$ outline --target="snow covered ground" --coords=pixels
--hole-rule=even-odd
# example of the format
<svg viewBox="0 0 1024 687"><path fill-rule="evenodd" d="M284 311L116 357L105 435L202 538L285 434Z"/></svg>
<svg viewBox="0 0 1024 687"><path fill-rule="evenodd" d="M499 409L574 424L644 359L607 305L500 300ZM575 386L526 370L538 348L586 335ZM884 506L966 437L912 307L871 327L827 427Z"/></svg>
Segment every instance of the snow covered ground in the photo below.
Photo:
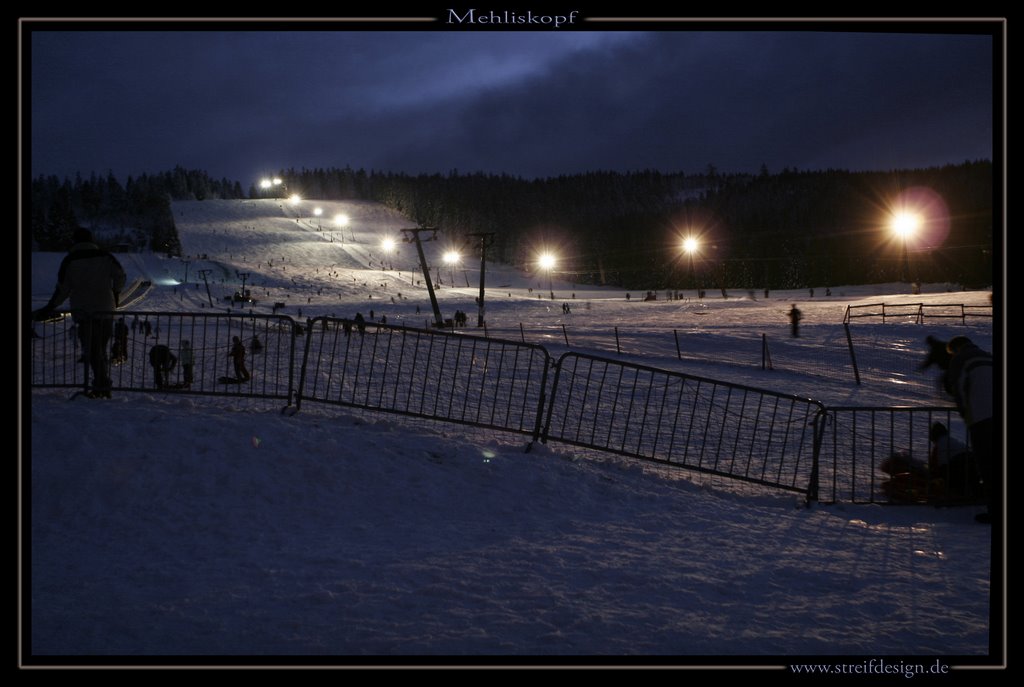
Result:
<svg viewBox="0 0 1024 687"><path fill-rule="evenodd" d="M26 501L23 664L277 664L375 665L484 662L521 666L539 661L734 665L744 661L785 667L804 656L832 657L835 665L864 657L919 657L922 664L984 662L989 646L989 528L972 521L977 508L890 507L842 504L805 507L792 494L733 488L726 481L549 442L525 452L525 438L447 424L305 404L295 416L282 415L278 401L119 392L111 401L68 400L68 390L35 390L24 409ZM991 320L864 319L853 324L863 384L854 383L842 323L848 304L903 303L989 305L990 294L928 284L915 296L898 284L770 293L741 292L645 302L640 293L575 284L558 273L549 276L488 264L488 334L543 344L555 355L572 349L808 397L833 405L948 405L929 374L916 373L925 335L965 333L989 351L993 344ZM400 242L390 255L380 243L414 224L373 203L251 200L175 203L174 210L186 260L153 255L121 255L128 273L153 279L155 287L135 311L226 311L228 298L245 283L262 314L281 301L290 317L368 315L418 327L433 318L413 246ZM461 308L475 330L478 257L450 270L439 259L446 237L424 244L445 318ZM30 285L33 308L46 302L61 254L34 254ZM786 313L795 302L804 314L800 339L791 339ZM761 341L767 340L775 370L761 369Z"/></svg>

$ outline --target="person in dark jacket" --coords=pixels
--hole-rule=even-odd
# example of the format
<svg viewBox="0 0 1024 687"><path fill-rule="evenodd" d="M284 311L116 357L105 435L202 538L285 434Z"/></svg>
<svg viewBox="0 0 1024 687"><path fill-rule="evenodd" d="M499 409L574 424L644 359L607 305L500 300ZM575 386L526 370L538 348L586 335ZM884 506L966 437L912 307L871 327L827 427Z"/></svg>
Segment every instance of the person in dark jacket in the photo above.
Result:
<svg viewBox="0 0 1024 687"><path fill-rule="evenodd" d="M991 354L982 350L965 336L955 336L947 343L947 350L950 355L949 366L944 378L945 389L954 398L957 408L968 428L972 452L981 477L988 506L987 512L976 516L980 522L992 522L993 517L1001 517L1002 507L1002 458L994 454L993 441L994 391L992 370L993 363Z"/></svg>
<svg viewBox="0 0 1024 687"><path fill-rule="evenodd" d="M228 356L232 358L235 374L235 378L240 382L248 381L251 376L246 367L245 362L246 348L238 336L234 336L232 346Z"/></svg>
<svg viewBox="0 0 1024 687"><path fill-rule="evenodd" d="M979 482L973 456L967 446L952 436L944 423L935 421L930 427L929 474L934 479L941 480L941 493L950 498L970 498L981 494Z"/></svg>
<svg viewBox="0 0 1024 687"><path fill-rule="evenodd" d="M58 269L56 289L46 305L32 314L35 319L48 319L66 300L70 299L70 311L93 379L87 395L91 397L109 398L112 384L109 373L109 343L113 333L113 317L117 307L119 295L125 284L126 274L116 257L95 245L91 232L80 227L73 234L74 244Z"/></svg>
<svg viewBox="0 0 1024 687"><path fill-rule="evenodd" d="M799 324L802 318L802 314L795 304L793 304L788 314L790 320L792 337L796 338L799 337Z"/></svg>
<svg viewBox="0 0 1024 687"><path fill-rule="evenodd" d="M149 354L150 362L154 372L154 379L156 388L161 389L165 388L169 386L169 376L170 372L177 363L177 359L166 345L158 344L152 347Z"/></svg>

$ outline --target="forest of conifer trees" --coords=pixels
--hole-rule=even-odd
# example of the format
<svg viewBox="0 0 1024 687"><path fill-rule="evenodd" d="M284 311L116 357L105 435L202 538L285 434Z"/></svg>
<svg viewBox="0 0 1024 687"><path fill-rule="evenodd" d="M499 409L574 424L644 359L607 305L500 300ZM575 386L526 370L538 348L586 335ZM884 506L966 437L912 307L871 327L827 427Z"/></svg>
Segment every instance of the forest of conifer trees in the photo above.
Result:
<svg viewBox="0 0 1024 687"><path fill-rule="evenodd" d="M309 199L378 201L406 216L412 223L434 227L473 247L469 233L494 233L488 259L525 267L542 246L559 252L561 274L577 282L613 285L634 289L691 288L772 289L901 281L946 282L973 288L992 284L993 209L996 205L992 162L978 161L935 168L882 172L763 170L758 174L724 174L709 165L701 174L599 171L542 179L478 173L408 174L343 168L282 170L279 174L289 192ZM72 230L79 224L105 228L121 247L178 254L180 248L169 203L178 200L258 198L268 194L253 183L245 193L239 181L213 180L205 172L176 168L170 172L127 179L123 186L112 174L64 179L43 175L31 182L28 219L34 246L41 250L65 250ZM919 188L929 189L946 206L948 233L930 245L908 240L906 256L888 226L896 197ZM682 253L682 239L691 235L699 238L699 247L691 256Z"/></svg>

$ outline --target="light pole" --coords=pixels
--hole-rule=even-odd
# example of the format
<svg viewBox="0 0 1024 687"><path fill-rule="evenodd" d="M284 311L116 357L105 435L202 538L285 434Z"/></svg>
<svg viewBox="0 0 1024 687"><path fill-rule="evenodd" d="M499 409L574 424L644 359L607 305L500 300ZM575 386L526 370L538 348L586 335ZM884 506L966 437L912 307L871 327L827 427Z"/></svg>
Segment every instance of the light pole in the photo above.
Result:
<svg viewBox="0 0 1024 687"><path fill-rule="evenodd" d="M340 213L335 215L333 219L334 225L340 229L341 239L342 243L344 243L344 229L349 223L349 218L345 213ZM333 243L333 233L331 239Z"/></svg>
<svg viewBox="0 0 1024 687"><path fill-rule="evenodd" d="M268 194L271 189L277 188L281 190L285 189L282 178L276 177L272 178L268 177L260 180L259 185L264 194Z"/></svg>
<svg viewBox="0 0 1024 687"><path fill-rule="evenodd" d="M694 255L699 251L699 241L695 238L691 236L683 240L683 251L687 254L689 263L690 281L693 288L697 288L696 284L694 264Z"/></svg>
<svg viewBox="0 0 1024 687"><path fill-rule="evenodd" d="M459 252L455 250L447 250L443 257L444 262L449 266L450 272L450 287L454 288L454 266L459 263L461 259Z"/></svg>
<svg viewBox="0 0 1024 687"><path fill-rule="evenodd" d="M381 242L381 249L387 257L389 261L389 268L394 269L391 265L391 257L396 247L395 241L389 237L385 237Z"/></svg>
<svg viewBox="0 0 1024 687"><path fill-rule="evenodd" d="M900 212L894 214L890 222L890 226L896 237L900 240L902 253L901 266L901 280L910 283L909 255L908 243L916 233L921 223L921 219L917 214L910 212Z"/></svg>
<svg viewBox="0 0 1024 687"><path fill-rule="evenodd" d="M549 279L549 293L552 300L554 299L552 280L552 272L557 262L557 258L550 252L545 252L539 255L537 263L539 268L547 272Z"/></svg>

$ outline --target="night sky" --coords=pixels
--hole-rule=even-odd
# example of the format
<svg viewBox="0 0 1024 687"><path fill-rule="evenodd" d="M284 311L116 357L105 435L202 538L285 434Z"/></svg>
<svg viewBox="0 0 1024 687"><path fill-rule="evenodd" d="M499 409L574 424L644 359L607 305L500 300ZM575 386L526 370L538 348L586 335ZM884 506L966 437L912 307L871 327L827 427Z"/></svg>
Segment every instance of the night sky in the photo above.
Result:
<svg viewBox="0 0 1024 687"><path fill-rule="evenodd" d="M346 167L410 173L489 172L537 178L597 170L701 172L711 165L723 172L794 169L891 170L992 158L1002 146L1002 29L987 23L886 23L862 32L863 24L828 23L743 25L741 30L710 30L702 23L614 24L577 20L575 28L492 31L480 26L450 25L440 21L391 27L347 22L279 26L262 22L194 25L26 22L23 26L23 149L31 176L112 173L119 178L183 166L249 185L265 174L286 168Z"/></svg>

